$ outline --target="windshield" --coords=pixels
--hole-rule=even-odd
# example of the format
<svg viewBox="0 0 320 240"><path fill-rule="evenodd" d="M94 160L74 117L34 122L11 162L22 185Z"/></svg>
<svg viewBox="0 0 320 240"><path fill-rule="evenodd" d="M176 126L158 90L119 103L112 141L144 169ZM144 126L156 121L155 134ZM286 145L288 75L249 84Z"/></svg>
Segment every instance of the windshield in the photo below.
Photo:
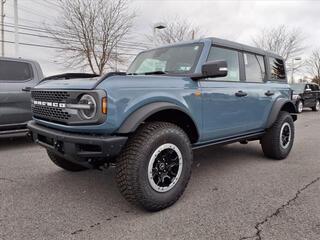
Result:
<svg viewBox="0 0 320 240"><path fill-rule="evenodd" d="M304 92L305 84L291 84L290 86L294 93L302 93Z"/></svg>
<svg viewBox="0 0 320 240"><path fill-rule="evenodd" d="M179 74L193 73L196 67L197 62L202 50L203 44L199 43L193 44L188 44L176 46L160 48L144 52L138 55L129 68L127 72L129 74L146 74L150 73L159 74L164 74L168 73Z"/></svg>

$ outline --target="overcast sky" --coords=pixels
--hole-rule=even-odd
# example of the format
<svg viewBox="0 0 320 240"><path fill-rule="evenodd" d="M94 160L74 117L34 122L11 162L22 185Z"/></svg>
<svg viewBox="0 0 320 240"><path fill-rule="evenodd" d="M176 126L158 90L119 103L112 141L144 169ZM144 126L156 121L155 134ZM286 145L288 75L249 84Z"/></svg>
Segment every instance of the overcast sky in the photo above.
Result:
<svg viewBox="0 0 320 240"><path fill-rule="evenodd" d="M137 42L145 41L144 36L151 32L151 26L155 23L160 21L164 18L173 18L176 16L186 18L194 24L199 26L206 36L213 36L252 45L252 37L265 28L276 26L284 24L292 28L299 28L303 33L305 37L305 45L308 47L302 57L306 58L313 49L320 48L320 0L307 1L301 0L297 1L283 0L253 1L209 0L205 1L197 0L130 0L130 8L136 12L137 16L132 36L130 40ZM18 0L19 10L19 24L24 25L43 28L44 23L50 25L55 24L55 19L59 17L59 11L54 0ZM66 69L56 62L57 57L57 53L55 49L24 46L20 46L19 56L39 61L44 71L45 75L71 71L79 71L79 69ZM21 42L45 44L46 45L54 45L49 39L27 36L24 35L19 37ZM13 0L7 0L5 10L6 16L5 23L13 23ZM14 56L13 45L8 43L6 46L6 56ZM11 33L6 32L6 40L12 41L13 37ZM10 27L4 28L9 31L14 30Z"/></svg>

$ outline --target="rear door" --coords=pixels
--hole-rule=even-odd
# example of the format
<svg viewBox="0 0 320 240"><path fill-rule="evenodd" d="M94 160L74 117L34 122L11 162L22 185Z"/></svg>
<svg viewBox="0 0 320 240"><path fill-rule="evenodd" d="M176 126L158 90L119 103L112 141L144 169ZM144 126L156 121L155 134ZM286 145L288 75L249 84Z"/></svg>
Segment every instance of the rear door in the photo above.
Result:
<svg viewBox="0 0 320 240"><path fill-rule="evenodd" d="M304 106L307 107L313 107L314 105L313 93L312 91L311 84L306 84L305 87L303 95L304 101Z"/></svg>
<svg viewBox="0 0 320 240"><path fill-rule="evenodd" d="M243 63L245 74L245 84L244 91L248 94L245 100L248 111L247 112L246 120L250 125L252 130L260 130L264 129L265 125L274 101L277 96L279 95L279 91L271 84L267 81L266 66L266 58L262 55L254 53L247 52L243 52Z"/></svg>
<svg viewBox="0 0 320 240"><path fill-rule="evenodd" d="M0 62L0 128L9 128L18 124L23 124L31 119L31 112L30 93L28 92L22 91L23 88L28 87L33 87L36 83L36 79L32 64L26 61L17 61L9 59L1 59Z"/></svg>
<svg viewBox="0 0 320 240"><path fill-rule="evenodd" d="M315 106L316 104L316 100L318 100L318 86L315 84L309 84L310 87L312 92L312 106Z"/></svg>

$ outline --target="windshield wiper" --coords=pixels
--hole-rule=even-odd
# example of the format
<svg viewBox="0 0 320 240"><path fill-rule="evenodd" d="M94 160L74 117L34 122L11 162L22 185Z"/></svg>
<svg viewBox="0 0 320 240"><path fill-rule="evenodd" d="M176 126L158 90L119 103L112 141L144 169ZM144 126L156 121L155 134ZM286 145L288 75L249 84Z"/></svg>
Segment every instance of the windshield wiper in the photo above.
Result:
<svg viewBox="0 0 320 240"><path fill-rule="evenodd" d="M168 74L168 72L164 71L150 71L152 72L148 72L142 73L145 75L157 75Z"/></svg>

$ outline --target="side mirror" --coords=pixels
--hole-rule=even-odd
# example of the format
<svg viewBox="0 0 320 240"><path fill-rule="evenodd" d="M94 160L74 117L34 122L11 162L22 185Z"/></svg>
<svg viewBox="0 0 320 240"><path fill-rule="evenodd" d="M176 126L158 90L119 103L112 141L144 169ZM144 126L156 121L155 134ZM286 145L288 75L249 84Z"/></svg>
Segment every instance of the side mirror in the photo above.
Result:
<svg viewBox="0 0 320 240"><path fill-rule="evenodd" d="M305 91L305 92L310 93L312 90L309 88L308 87Z"/></svg>
<svg viewBox="0 0 320 240"><path fill-rule="evenodd" d="M200 74L195 74L194 76L190 77L195 80L204 78L213 77L211 78L219 77L223 77L227 76L228 72L227 63L226 61L209 61L202 65L202 73Z"/></svg>

